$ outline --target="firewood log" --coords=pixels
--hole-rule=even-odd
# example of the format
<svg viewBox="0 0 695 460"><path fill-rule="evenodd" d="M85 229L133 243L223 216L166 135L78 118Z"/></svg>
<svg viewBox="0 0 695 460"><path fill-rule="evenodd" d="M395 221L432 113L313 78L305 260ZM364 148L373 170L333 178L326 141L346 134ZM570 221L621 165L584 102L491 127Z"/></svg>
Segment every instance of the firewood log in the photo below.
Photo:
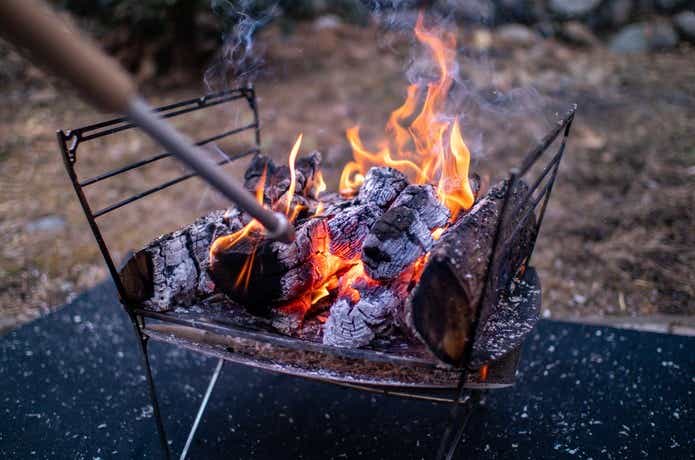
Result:
<svg viewBox="0 0 695 460"><path fill-rule="evenodd" d="M209 265L209 273L215 284L215 290L223 293L256 313L265 314L275 304L292 300L310 288L318 275L315 268L324 255L313 250L314 245L319 248L327 246L327 234L326 219L316 218L307 221L297 227L295 240L288 244L266 239L259 233L249 235L231 248L214 254Z"/></svg>
<svg viewBox="0 0 695 460"><path fill-rule="evenodd" d="M375 222L382 214L382 207L387 207L407 185L405 175L391 168L372 168L368 173L356 199L336 203L328 207L322 215L303 222L296 229L296 240L289 244L266 240L259 235L251 235L232 247L221 252L211 261L210 272L218 290L231 298L257 312L268 313L269 309L295 299L313 286L332 274L325 271L327 266L334 270L343 268L340 264L326 262L328 258L334 256L347 262L357 257L360 253L364 239ZM254 171L265 168L269 171L274 167L269 161L259 166L265 160L257 159L258 165L252 167ZM238 282L240 273L246 269L248 282Z"/></svg>
<svg viewBox="0 0 695 460"><path fill-rule="evenodd" d="M242 217L236 210L226 211L215 211L198 219L190 225L172 233L159 237L142 249L131 256L125 263L119 274L126 293L125 301L132 305L143 307L155 311L164 311L181 306L185 306L212 293L213 286L206 269L209 263L209 247L216 237L236 231L243 226Z"/></svg>
<svg viewBox="0 0 695 460"><path fill-rule="evenodd" d="M492 253L497 225L508 184L504 182L494 187L454 224L446 230L430 253L429 258L419 281L401 310L399 322L414 330L434 354L445 362L460 365L466 349L474 333L471 329L485 289L486 276ZM523 258L527 256L534 226L532 217L525 221L506 258L497 257L493 262L491 283L496 286L508 282ZM512 209L521 203L529 187L518 181L518 186L510 193L508 206ZM518 214L522 214L528 209L525 202ZM499 236L502 241L509 233L505 232ZM511 223L515 225L519 221L516 215Z"/></svg>
<svg viewBox="0 0 695 460"><path fill-rule="evenodd" d="M399 171L389 167L371 167L365 176L365 179L358 192L357 199L362 203L371 203L376 205L383 209L388 207L408 184L406 176Z"/></svg>
<svg viewBox="0 0 695 460"><path fill-rule="evenodd" d="M357 287L361 297L355 303L348 298L340 298L330 307L329 316L324 326L324 331L322 339L324 344L347 348L357 348L367 345L377 337L385 335L393 329L393 314L404 301L407 295L407 283L397 280L391 283Z"/></svg>
<svg viewBox="0 0 695 460"><path fill-rule="evenodd" d="M434 242L431 231L442 226L447 222L450 214L448 210L438 199L433 186L427 185L411 185L405 188L393 202L391 206L373 226L363 245L362 256L367 273L374 279L385 281L395 278L431 248Z"/></svg>

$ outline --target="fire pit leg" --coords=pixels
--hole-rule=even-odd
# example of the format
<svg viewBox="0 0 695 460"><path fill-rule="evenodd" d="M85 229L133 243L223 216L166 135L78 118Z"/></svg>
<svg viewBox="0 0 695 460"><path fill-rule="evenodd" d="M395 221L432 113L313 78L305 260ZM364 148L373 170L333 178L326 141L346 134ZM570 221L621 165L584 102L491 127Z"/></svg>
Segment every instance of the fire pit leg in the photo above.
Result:
<svg viewBox="0 0 695 460"><path fill-rule="evenodd" d="M148 354L147 345L148 337L142 333L141 328L137 321L134 317L131 317L138 340L140 350L142 353L151 402L161 446L165 460L170 460L170 453L163 423L161 416L153 378Z"/></svg>
<svg viewBox="0 0 695 460"><path fill-rule="evenodd" d="M202 401L183 450L181 451L180 460L185 460L187 454L196 432L200 421L205 410L211 394L215 386L225 360L221 358L220 358L214 371L205 394Z"/></svg>
<svg viewBox="0 0 695 460"><path fill-rule="evenodd" d="M451 410L447 427L441 440L436 458L439 460L451 460L456 451L470 419L475 409L481 405L483 391L474 389L469 391L465 390L462 385L465 379L462 379L457 395ZM464 396L465 392L469 394Z"/></svg>

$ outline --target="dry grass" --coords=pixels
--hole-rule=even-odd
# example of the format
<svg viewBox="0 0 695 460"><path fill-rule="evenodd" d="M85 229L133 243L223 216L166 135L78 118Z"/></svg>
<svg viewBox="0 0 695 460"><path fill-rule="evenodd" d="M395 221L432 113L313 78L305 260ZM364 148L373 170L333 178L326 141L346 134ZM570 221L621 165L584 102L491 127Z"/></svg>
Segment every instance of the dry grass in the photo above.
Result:
<svg viewBox="0 0 695 460"><path fill-rule="evenodd" d="M466 59L462 68L467 87L491 104L466 105L464 127L477 154L476 169L491 176L501 176L549 125L554 110L576 101L580 106L574 130L534 259L544 283L544 306L557 316L593 314L640 315L658 312L694 314L695 140L690 132L695 124L695 71L690 50L650 56L616 57L600 49L576 50L548 40L529 47L512 47L480 32L467 31L460 36L470 56L488 55L485 66L476 59ZM1 93L6 104L0 109L0 165L2 180L0 198L0 330L13 327L61 304L71 295L99 282L107 273L63 169L55 141L55 129L73 127L102 119L63 88L55 90L32 79L5 84ZM304 132L303 152L318 148L323 154L329 187L335 187L340 168L350 154L344 135L345 128L360 122L367 140L376 141L389 111L398 106L406 90L403 69L409 54L408 41L371 29L342 28L317 31L306 23L288 37L271 28L262 38L268 46L268 74L257 85L263 125L263 149L282 159L297 133ZM110 242L119 256L149 239L225 203L198 182L190 181L108 220ZM84 172L159 151L145 139L132 135L104 142L84 155ZM172 162L134 174L97 191L93 198L104 203L180 172L180 167ZM241 112L227 110L215 114L205 113L180 121L196 138L243 120ZM147 90L154 101L169 101L200 94L199 84L187 88ZM29 231L31 222L48 214L63 217L66 226L55 231ZM493 89L505 91L533 84L539 92L517 91L506 104L499 104ZM244 142L221 147L230 152L242 148Z"/></svg>

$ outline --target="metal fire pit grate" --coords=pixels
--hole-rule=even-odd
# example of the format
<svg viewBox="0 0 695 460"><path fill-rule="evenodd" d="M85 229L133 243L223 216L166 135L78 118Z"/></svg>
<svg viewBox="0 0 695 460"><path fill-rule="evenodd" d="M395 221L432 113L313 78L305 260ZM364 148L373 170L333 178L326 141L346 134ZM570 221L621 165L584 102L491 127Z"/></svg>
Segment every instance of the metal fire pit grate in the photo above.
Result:
<svg viewBox="0 0 695 460"><path fill-rule="evenodd" d="M470 346L464 362L474 364L461 369L442 364L421 346L394 337L364 349L348 350L324 345L314 340L292 338L263 327L236 305L237 315L228 314L235 306L222 297L211 297L195 308L158 313L145 310L138 305L130 303L109 248L102 234L99 218L196 176L189 172L93 211L85 190L110 179L170 157L169 153L159 153L88 178L79 178L76 168L82 154L79 148L87 142L136 128L126 118L116 119L56 133L66 169L126 311L132 321L143 356L148 384L163 451L168 458L169 450L161 418L147 352L148 339L153 339L217 357L219 361L183 451L185 456L224 361L230 361L271 371L329 382L368 391L376 391L399 396L460 404L466 407L461 427L465 426L473 404L481 398L478 390L512 386L518 365L522 333L516 346L496 355L494 347L484 345L490 341L490 318L505 316L504 310L494 311L495 305L483 298L483 308L474 322L476 337L474 345ZM576 107L572 109L523 160L520 167L511 171L509 191L522 178L531 186L522 204L513 209L504 202L496 234L511 235L504 241L494 241L493 257L502 257L510 249L518 228L511 230L512 217L529 204L526 218L535 213L537 236L564 151ZM254 122L196 141L201 146L246 132L254 133L255 147L219 160L217 165L222 166L260 151L260 126L254 88L249 87L230 90L172 104L157 109L163 118L169 118L223 104L245 101ZM530 263L530 253L519 273L523 274L514 295L523 299L508 318L495 318L502 323L537 317L540 307L540 281ZM550 159L543 159L544 155L557 140L558 145ZM478 375L477 368L484 363L489 363L484 376ZM452 447L458 443L460 432L455 437Z"/></svg>

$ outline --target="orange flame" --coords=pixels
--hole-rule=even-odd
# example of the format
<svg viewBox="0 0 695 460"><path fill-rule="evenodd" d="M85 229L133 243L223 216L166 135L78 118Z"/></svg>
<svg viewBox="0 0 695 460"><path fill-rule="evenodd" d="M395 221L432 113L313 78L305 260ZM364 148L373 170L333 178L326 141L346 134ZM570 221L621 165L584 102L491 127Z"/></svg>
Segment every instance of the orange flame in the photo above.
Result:
<svg viewBox="0 0 695 460"><path fill-rule="evenodd" d="M434 29L430 30L425 29L423 15L419 15L414 31L418 40L430 49L438 70L438 80L428 84L423 104L418 103L421 86L409 85L404 103L391 113L386 126L387 142L382 142L378 151L369 151L360 139L358 126L347 129L346 135L353 152L353 160L345 165L340 180L340 192L344 195L353 195L362 183L367 170L373 166L386 165L402 171L416 184L437 182L438 197L451 210L452 220L463 210L467 210L472 206L474 198L468 179L470 153L463 139L457 118L453 123L442 116L448 93L452 85L456 43L453 34ZM444 137L448 132L449 142L444 142Z"/></svg>
<svg viewBox="0 0 695 460"><path fill-rule="evenodd" d="M325 192L327 190L327 186L323 178L321 171L320 170L316 172L314 179L314 183L313 187L312 194L314 198L318 199L321 193Z"/></svg>
<svg viewBox="0 0 695 460"><path fill-rule="evenodd" d="M217 237L211 246L209 252L211 261L213 259L215 254L226 251L233 247L254 230L260 230L264 227L255 219L253 219L241 229L231 234ZM259 204L263 205L264 201L264 192L267 173L267 165L261 175L257 184L255 192L256 199Z"/></svg>
<svg viewBox="0 0 695 460"><path fill-rule="evenodd" d="M469 180L470 152L463 139L459 119L444 115L448 94L453 84L456 42L453 34L433 28L425 29L423 15L419 15L414 31L416 37L430 51L439 76L425 86L417 84L409 85L404 103L391 113L385 127L386 139L377 144L378 150L369 150L361 140L358 126L351 127L345 132L353 153L353 160L346 164L341 174L339 192L345 196L353 196L363 183L368 169L374 166L390 166L406 174L413 184L436 184L438 199L451 211L451 222L463 211L470 209L475 199ZM312 310L312 306L333 295L357 303L364 289L380 284L367 275L360 257L346 259L330 252L330 239L325 225L318 225L312 230L311 245L312 286L299 296L280 307L280 311L303 316ZM304 207L292 204L297 188L297 173L295 165L303 137L300 132L289 154L290 183L286 193L270 206L284 213L293 223ZM210 255L229 249L253 232L261 231L262 225L254 219L237 232L216 239L211 246ZM253 247L236 278L234 286L248 288L258 242L256 238ZM327 188L321 172L317 171L311 184L307 184L300 193L317 199ZM400 281L407 284L417 282L425 268L429 255L424 253ZM266 174L264 169L256 189L256 199L263 205ZM431 230L433 239L438 240L447 226ZM314 215L323 213L323 203L319 202ZM485 367L480 373L484 380L487 371Z"/></svg>
<svg viewBox="0 0 695 460"><path fill-rule="evenodd" d="M291 206L296 188L296 171L295 164L300 145L303 137L303 133L300 133L297 138L290 152L289 157L290 179L290 183L288 189L285 193L286 206L285 213L286 216L290 217ZM297 211L296 206L291 219L289 220L292 221L296 218Z"/></svg>
<svg viewBox="0 0 695 460"><path fill-rule="evenodd" d="M488 364L484 365L479 369L479 377L482 382L484 382L487 380L488 374Z"/></svg>
<svg viewBox="0 0 695 460"><path fill-rule="evenodd" d="M461 136L458 119L456 119L451 130L449 151L444 153L440 178L437 190L441 201L449 208L452 213L452 219L455 219L458 212L462 209L469 209L472 205L474 201L474 195L468 180L469 165L470 153Z"/></svg>

